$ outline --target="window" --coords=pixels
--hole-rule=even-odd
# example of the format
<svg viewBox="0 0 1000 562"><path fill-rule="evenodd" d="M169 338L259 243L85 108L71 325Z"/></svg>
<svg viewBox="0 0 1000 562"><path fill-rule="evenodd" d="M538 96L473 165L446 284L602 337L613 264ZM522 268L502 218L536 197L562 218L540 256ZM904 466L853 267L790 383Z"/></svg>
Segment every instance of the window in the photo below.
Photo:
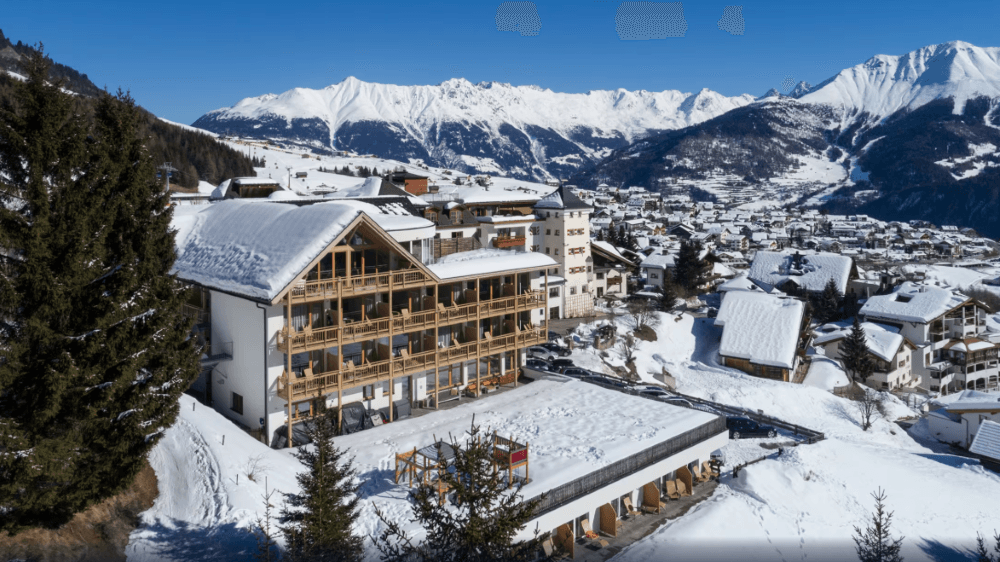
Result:
<svg viewBox="0 0 1000 562"><path fill-rule="evenodd" d="M560 230L558 229L555 230L555 235L558 236L560 235Z"/></svg>
<svg viewBox="0 0 1000 562"><path fill-rule="evenodd" d="M546 235L551 235L551 229L546 229Z"/></svg>
<svg viewBox="0 0 1000 562"><path fill-rule="evenodd" d="M546 218L550 218L551 216L551 212L546 212Z"/></svg>
<svg viewBox="0 0 1000 562"><path fill-rule="evenodd" d="M559 218L559 212L557 212L556 211L555 218Z"/></svg>
<svg viewBox="0 0 1000 562"><path fill-rule="evenodd" d="M433 222L437 222L437 213L434 211L427 210L425 214L425 218L430 221Z"/></svg>
<svg viewBox="0 0 1000 562"><path fill-rule="evenodd" d="M532 226L529 230L530 234L534 235L538 235L540 231L540 227L536 226Z"/></svg>
<svg viewBox="0 0 1000 562"><path fill-rule="evenodd" d="M576 287L571 287L570 290L570 295L575 295L576 293Z"/></svg>
<svg viewBox="0 0 1000 562"><path fill-rule="evenodd" d="M530 252L535 252L539 251L539 246L538 245L534 245L530 246Z"/></svg>
<svg viewBox="0 0 1000 562"><path fill-rule="evenodd" d="M461 232L454 232L451 234L451 238L461 238L463 237L463 233Z"/></svg>
<svg viewBox="0 0 1000 562"><path fill-rule="evenodd" d="M232 392L231 397L231 410L240 415L243 415L243 397L239 394Z"/></svg>
<svg viewBox="0 0 1000 562"><path fill-rule="evenodd" d="M550 288L549 295L550 298L558 298L559 296L559 288L557 287L553 287L555 288Z"/></svg>
<svg viewBox="0 0 1000 562"><path fill-rule="evenodd" d="M550 248L548 247L546 247L546 252L545 252L548 256L550 253Z"/></svg>
<svg viewBox="0 0 1000 562"><path fill-rule="evenodd" d="M658 280L659 278L658 273L650 273L650 278Z"/></svg>
<svg viewBox="0 0 1000 562"><path fill-rule="evenodd" d="M363 388L363 400L370 400L374 399L374 385L364 385Z"/></svg>
<svg viewBox="0 0 1000 562"><path fill-rule="evenodd" d="M588 265L586 268L587 272L590 273L592 272L592 266Z"/></svg>
<svg viewBox="0 0 1000 562"><path fill-rule="evenodd" d="M601 272L597 273L597 279L602 280L604 279L604 273L599 273Z"/></svg>
<svg viewBox="0 0 1000 562"><path fill-rule="evenodd" d="M559 250L557 247L554 252L554 255L557 256L559 255Z"/></svg>
<svg viewBox="0 0 1000 562"><path fill-rule="evenodd" d="M558 268L551 268L550 272L548 273L551 275L558 275Z"/></svg>
<svg viewBox="0 0 1000 562"><path fill-rule="evenodd" d="M476 208L474 211L474 215L477 217L483 217L488 216L487 214L487 210L484 208Z"/></svg>

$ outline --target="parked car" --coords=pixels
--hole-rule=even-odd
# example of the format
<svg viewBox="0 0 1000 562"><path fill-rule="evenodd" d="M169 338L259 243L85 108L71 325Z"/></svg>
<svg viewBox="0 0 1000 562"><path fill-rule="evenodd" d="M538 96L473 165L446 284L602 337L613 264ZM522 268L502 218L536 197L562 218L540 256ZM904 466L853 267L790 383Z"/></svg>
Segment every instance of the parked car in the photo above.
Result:
<svg viewBox="0 0 1000 562"><path fill-rule="evenodd" d="M565 357L571 354L571 352L568 348L550 342L538 344L538 347L542 347L549 350L554 353L562 357Z"/></svg>
<svg viewBox="0 0 1000 562"><path fill-rule="evenodd" d="M539 359L528 358L521 369L527 377L532 378L543 376L547 374L557 373L559 369L553 368L549 362Z"/></svg>
<svg viewBox="0 0 1000 562"><path fill-rule="evenodd" d="M670 394L666 392L661 389L646 389L638 391L640 395L648 396L656 398L669 398Z"/></svg>
<svg viewBox="0 0 1000 562"><path fill-rule="evenodd" d="M730 434L730 439L739 439L745 437L774 437L778 434L774 427L759 424L755 421L748 418L736 417L726 417L726 424Z"/></svg>
<svg viewBox="0 0 1000 562"><path fill-rule="evenodd" d="M580 378L593 375L590 371L577 367L563 367L559 372L564 375L576 378Z"/></svg>
<svg viewBox="0 0 1000 562"><path fill-rule="evenodd" d="M689 408L696 409L693 404L686 399L674 396L670 396L666 398L665 397L664 402L675 405Z"/></svg>
<svg viewBox="0 0 1000 562"><path fill-rule="evenodd" d="M574 367L575 365L571 359L565 358L555 358L550 361L551 366L558 371L564 368L570 367Z"/></svg>
<svg viewBox="0 0 1000 562"><path fill-rule="evenodd" d="M552 331L548 331L548 341L551 342L554 340L560 340L564 337L562 335L556 332Z"/></svg>
<svg viewBox="0 0 1000 562"><path fill-rule="evenodd" d="M558 358L560 355L547 348L540 346L532 346L527 349L527 356L547 361L549 360Z"/></svg>

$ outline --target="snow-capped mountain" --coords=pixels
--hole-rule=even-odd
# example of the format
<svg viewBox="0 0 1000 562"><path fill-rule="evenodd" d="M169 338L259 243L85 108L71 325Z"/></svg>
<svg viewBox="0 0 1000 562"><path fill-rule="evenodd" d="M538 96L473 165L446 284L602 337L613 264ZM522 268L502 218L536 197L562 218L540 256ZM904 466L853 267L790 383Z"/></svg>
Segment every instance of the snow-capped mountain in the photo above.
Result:
<svg viewBox="0 0 1000 562"><path fill-rule="evenodd" d="M199 118L193 125L214 132L289 142L322 150L336 149L377 155L401 160L420 159L428 164L535 179L565 175L599 160L611 151L647 134L694 125L755 101L752 95L728 97L706 89L693 94L670 90L659 92L618 90L568 94L532 86L516 86L494 82L473 84L463 79L452 79L434 86L404 86L364 82L352 77L320 90L297 88L279 95L271 94L242 100L232 107L212 111Z"/></svg>
<svg viewBox="0 0 1000 562"><path fill-rule="evenodd" d="M913 110L935 99L952 98L956 101L954 112L961 113L967 99L983 96L993 98L1000 97L1000 47L982 48L959 40L925 47L900 56L878 55L859 65L846 69L820 84L800 98L805 103L824 104L844 109L846 114L866 113L880 119L901 110Z"/></svg>
<svg viewBox="0 0 1000 562"><path fill-rule="evenodd" d="M615 151L602 162L571 179L584 187L602 182L656 187L671 179L699 180L728 175L749 183L795 179L802 184L823 184L843 188L825 203L835 208L849 204L845 197L860 189L876 189L880 197L862 207L864 211L883 219L924 219L939 224L964 224L990 236L1000 236L1000 217L995 210L1000 197L1000 92L1000 48L982 48L959 41L925 47L900 56L879 55L843 71L813 88L801 83L788 95L767 95L750 104L688 128L656 134ZM830 164L843 170L838 179L831 184Z"/></svg>

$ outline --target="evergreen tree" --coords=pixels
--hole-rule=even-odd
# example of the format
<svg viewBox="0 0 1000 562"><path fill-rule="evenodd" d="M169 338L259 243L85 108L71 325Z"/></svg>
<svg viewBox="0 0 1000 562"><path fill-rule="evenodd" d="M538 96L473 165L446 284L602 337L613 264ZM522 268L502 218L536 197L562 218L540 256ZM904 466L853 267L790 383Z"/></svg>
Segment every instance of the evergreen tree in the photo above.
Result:
<svg viewBox="0 0 1000 562"><path fill-rule="evenodd" d="M842 298L834 280L831 277L826 284L822 293L814 298L814 313L818 320L822 322L828 322L836 320L840 317L840 311L842 303Z"/></svg>
<svg viewBox="0 0 1000 562"><path fill-rule="evenodd" d="M597 240L600 241L605 241L605 229L598 229L597 232Z"/></svg>
<svg viewBox="0 0 1000 562"><path fill-rule="evenodd" d="M0 280L0 448L8 454L0 456L0 530L15 532L29 526L59 526L83 509L128 487L141 468L148 452L177 415L179 395L198 374L197 351L188 337L191 323L181 314L181 290L169 272L175 259L169 196L155 177L154 164L140 135L143 114L127 94L102 95L89 126L81 101L63 93L48 73L51 62L41 50L22 61L26 77L0 112L0 174L4 175L7 200L18 204L0 206L0 246L6 250Z"/></svg>
<svg viewBox="0 0 1000 562"><path fill-rule="evenodd" d="M607 241L617 248L620 244L618 237L618 231L613 224L608 226Z"/></svg>
<svg viewBox="0 0 1000 562"><path fill-rule="evenodd" d="M710 269L710 264L701 258L702 248L701 243L697 241L682 240L675 264L675 279L677 283L689 292L696 291L705 283Z"/></svg>
<svg viewBox="0 0 1000 562"><path fill-rule="evenodd" d="M345 453L333 445L337 425L335 410L328 410L322 403L318 414L306 427L313 446L298 448L296 456L308 469L296 476L302 492L286 495L287 503L281 511L280 520L289 558L294 561L359 561L363 559L363 545L361 537L352 534L352 526L358 515L359 504L358 487L354 482L356 475L351 459L345 458Z"/></svg>
<svg viewBox="0 0 1000 562"><path fill-rule="evenodd" d="M903 558L900 553L903 537L894 540L891 535L891 522L893 513L886 510L884 503L886 496L885 492L880 489L871 495L876 499L876 508L872 515L872 522L863 530L855 525L855 534L852 538L856 544L856 552L860 562L902 562Z"/></svg>
<svg viewBox="0 0 1000 562"><path fill-rule="evenodd" d="M676 306L676 302L679 297L676 285L674 281L673 276L669 270L665 270L662 289L661 304L663 310L668 311L672 310Z"/></svg>
<svg viewBox="0 0 1000 562"><path fill-rule="evenodd" d="M839 347L839 357L852 381L857 382L864 382L873 370L873 365L869 355L865 332L856 315L851 330Z"/></svg>
<svg viewBox="0 0 1000 562"><path fill-rule="evenodd" d="M518 542L513 538L535 515L540 499L523 502L519 492L522 482L516 482L514 492L509 491L505 471L495 469L491 438L480 430L473 420L469 438L462 446L453 438L451 445L455 450L454 470L442 471L440 480L454 492L454 505L440 505L436 486L432 484L422 485L412 493L414 504L414 519L426 532L424 543L414 544L401 522L376 508L376 512L385 527L381 534L373 539L385 562L499 562L535 560L543 538L536 535L532 540Z"/></svg>

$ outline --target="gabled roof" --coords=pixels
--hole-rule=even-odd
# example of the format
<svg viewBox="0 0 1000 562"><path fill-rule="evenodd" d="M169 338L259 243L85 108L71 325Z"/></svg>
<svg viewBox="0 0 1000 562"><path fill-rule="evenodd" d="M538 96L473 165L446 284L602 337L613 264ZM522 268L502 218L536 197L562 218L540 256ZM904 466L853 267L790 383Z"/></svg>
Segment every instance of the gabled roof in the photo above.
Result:
<svg viewBox="0 0 1000 562"><path fill-rule="evenodd" d="M854 262L850 257L829 253L803 254L797 252L796 255L769 251L758 251L750 266L748 277L768 292L790 281L803 290L814 292L822 292L828 281L833 279L840 294L845 294Z"/></svg>
<svg viewBox="0 0 1000 562"><path fill-rule="evenodd" d="M328 247L337 240L363 215L376 218L380 229L387 231L434 227L432 222L408 214L386 215L370 204L351 200L325 202L302 206L263 201L228 200L208 206L199 212L175 217L173 225L178 231L176 242L178 257L172 270L180 279L261 302L271 302Z"/></svg>
<svg viewBox="0 0 1000 562"><path fill-rule="evenodd" d="M981 424L979 429L969 449L971 453L983 456L996 461L1000 461L1000 423L989 420L984 420Z"/></svg>
<svg viewBox="0 0 1000 562"><path fill-rule="evenodd" d="M585 203L570 190L563 186L561 186L553 192L543 197L535 204L535 208L572 210L590 210L594 207Z"/></svg>
<svg viewBox="0 0 1000 562"><path fill-rule="evenodd" d="M795 356L804 310L803 302L796 299L746 291L730 291L725 297L717 315L716 324L724 327L720 347L720 354L729 357L746 359L755 364L792 369L795 364Z"/></svg>
<svg viewBox="0 0 1000 562"><path fill-rule="evenodd" d="M886 295L880 295L869 297L858 313L865 317L871 317L892 320L925 323L929 322L955 308L962 305L970 299L964 295L942 288L908 282L904 282L894 292Z"/></svg>
<svg viewBox="0 0 1000 562"><path fill-rule="evenodd" d="M622 263L629 267L636 268L636 264L622 255L613 245L605 241L601 241L593 240L591 243L592 251L605 257Z"/></svg>

